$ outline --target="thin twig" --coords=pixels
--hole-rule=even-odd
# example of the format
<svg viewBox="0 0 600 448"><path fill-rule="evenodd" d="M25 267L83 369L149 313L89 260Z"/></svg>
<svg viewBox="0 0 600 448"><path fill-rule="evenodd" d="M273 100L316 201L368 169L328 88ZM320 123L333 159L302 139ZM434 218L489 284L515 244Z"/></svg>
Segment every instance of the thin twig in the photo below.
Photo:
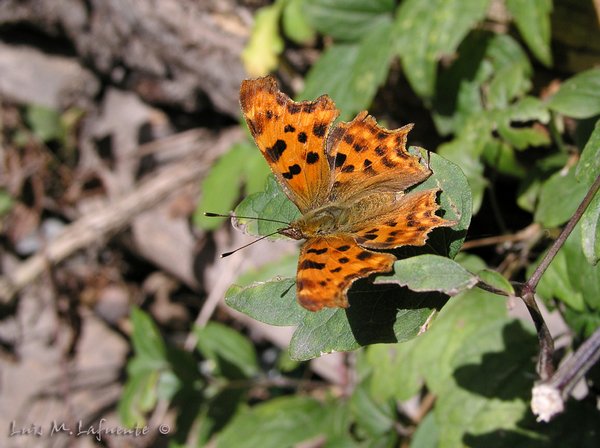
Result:
<svg viewBox="0 0 600 448"><path fill-rule="evenodd" d="M596 335L592 338L578 350L579 355L569 362L555 373L552 357L554 349L553 340L535 300L535 290L541 278L573 230L597 192L600 188L600 174L595 181L571 218L558 237L554 242L530 278L525 284L517 286L519 295L524 302L536 326L540 347L540 352L538 360L538 371L541 382L533 389L532 409L540 420L549 420L552 415L562 411L563 400L567 397L552 392L558 390L568 390L566 396L575 383L597 360L600 355L600 335ZM554 409L551 411L544 410L548 408Z"/></svg>
<svg viewBox="0 0 600 448"><path fill-rule="evenodd" d="M542 276L578 222L600 187L600 175L598 175L595 181L589 190L581 203L569 221L544 257L542 261L535 270L531 277L527 282L528 288L534 291L536 288Z"/></svg>
<svg viewBox="0 0 600 448"><path fill-rule="evenodd" d="M541 229L541 225L534 223L514 234L503 235L499 235L467 241L462 245L462 250L468 250L473 248L508 243L512 243L522 241L526 241L534 237Z"/></svg>
<svg viewBox="0 0 600 448"><path fill-rule="evenodd" d="M554 373L554 367L552 359L554 349L552 337L538 308L534 297L536 288L542 276L571 233L573 229L585 211L587 207L600 187L600 174L589 190L579 206L571 218L558 237L554 242L532 275L526 283L522 285L518 285L518 294L524 302L535 324L537 330L540 347L540 353L538 361L538 372L542 381L546 381L550 379Z"/></svg>

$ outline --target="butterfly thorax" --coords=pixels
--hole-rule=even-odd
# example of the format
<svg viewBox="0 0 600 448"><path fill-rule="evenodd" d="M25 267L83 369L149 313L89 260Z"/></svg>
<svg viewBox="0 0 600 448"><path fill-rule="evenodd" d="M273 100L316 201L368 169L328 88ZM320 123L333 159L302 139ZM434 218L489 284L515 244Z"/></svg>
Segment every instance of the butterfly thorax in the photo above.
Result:
<svg viewBox="0 0 600 448"><path fill-rule="evenodd" d="M330 204L308 212L295 221L291 223L289 227L281 230L279 233L294 239L305 239L339 233L344 224L347 220L349 211L347 207L340 206L335 204Z"/></svg>

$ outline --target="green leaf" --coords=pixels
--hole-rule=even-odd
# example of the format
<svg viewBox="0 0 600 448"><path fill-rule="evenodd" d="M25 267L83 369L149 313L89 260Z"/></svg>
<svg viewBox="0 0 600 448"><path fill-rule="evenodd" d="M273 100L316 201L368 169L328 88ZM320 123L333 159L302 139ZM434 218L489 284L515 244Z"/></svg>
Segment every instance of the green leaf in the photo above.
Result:
<svg viewBox="0 0 600 448"><path fill-rule="evenodd" d="M488 269L484 269L477 272L477 277L483 282L499 290L504 292L508 295L514 295L515 293L514 289L512 285L504 276L497 272Z"/></svg>
<svg viewBox="0 0 600 448"><path fill-rule="evenodd" d="M523 127L517 128L513 126L514 123L527 122L535 120L544 123L548 123L550 119L550 115L544 104L536 98L532 97L525 97L505 109L494 111L492 114L493 119L496 123L498 133L517 149L525 149L531 146L549 145L550 141L549 135L543 128L529 127Z"/></svg>
<svg viewBox="0 0 600 448"><path fill-rule="evenodd" d="M581 243L584 255L590 264L595 265L597 264L600 258L600 193L597 192L581 219L582 230L581 233Z"/></svg>
<svg viewBox="0 0 600 448"><path fill-rule="evenodd" d="M418 393L423 383L418 365L415 358L419 356L415 352L419 337L402 343L385 345L379 344L368 347L366 354L367 361L373 368L370 384L371 393L377 400L393 399L401 401L406 401Z"/></svg>
<svg viewBox="0 0 600 448"><path fill-rule="evenodd" d="M471 272L477 272L486 269L487 266L484 260L478 256L467 252L461 252L456 256L455 261L459 263L466 269Z"/></svg>
<svg viewBox="0 0 600 448"><path fill-rule="evenodd" d="M452 54L474 24L483 19L487 10L489 0L472 0L465 2L458 0L434 0L427 2L416 0L408 0L401 3L396 17L397 51L402 60L404 71L412 87L420 96L428 98L433 95L436 78L437 64L441 56Z"/></svg>
<svg viewBox="0 0 600 448"><path fill-rule="evenodd" d="M577 182L575 175L575 168L571 167L568 171L562 170L556 173L552 176L542 185L538 205L534 217L535 221L542 224L546 227L553 227L558 226L569 220L583 199L589 188L589 183L585 182Z"/></svg>
<svg viewBox="0 0 600 448"><path fill-rule="evenodd" d="M438 291L450 295L455 295L476 285L478 281L478 277L469 272L456 262L448 258L427 254L396 261L394 265L394 272L393 276L377 277L377 283L397 283L410 289L417 292L432 291Z"/></svg>
<svg viewBox="0 0 600 448"><path fill-rule="evenodd" d="M433 103L434 111L433 117L437 128L443 134L460 133L470 119L479 117L484 110L505 109L516 99L525 94L531 87L530 77L532 68L526 54L515 40L507 35L496 35L480 31L472 31L461 44L457 51L457 57L447 69L441 71L437 84Z"/></svg>
<svg viewBox="0 0 600 448"><path fill-rule="evenodd" d="M425 417L418 426L411 440L410 448L430 448L439 446L439 433L434 415L431 411Z"/></svg>
<svg viewBox="0 0 600 448"><path fill-rule="evenodd" d="M203 216L206 211L217 213L227 214L234 206L240 194L241 187L244 182L251 182L256 183L257 178L262 186L269 171L268 167L254 143L247 141L233 145L231 149L221 157L217 161L204 179L201 185L202 196L199 202L193 217L193 224L208 231L218 228L227 218L210 217Z"/></svg>
<svg viewBox="0 0 600 448"><path fill-rule="evenodd" d="M307 74L305 87L299 99L313 99L325 93L329 95L336 103L341 112L340 119L347 120L351 118L358 112L369 107L379 87L387 78L389 65L393 56L392 33L393 29L391 23L385 23L372 30L357 43L352 45L331 45Z"/></svg>
<svg viewBox="0 0 600 448"><path fill-rule="evenodd" d="M458 222L451 228L442 228L436 229L431 233L424 250L452 258L456 256L461 248L471 221L472 213L472 198L468 180L458 165L436 153L427 153L421 148L411 146L408 151L429 160L429 166L433 173L429 178L410 191L422 191L433 188L441 188L440 201L440 215L449 220ZM412 249L408 249L410 253L421 253Z"/></svg>
<svg viewBox="0 0 600 448"><path fill-rule="evenodd" d="M387 434L395 432L393 430L396 418L395 405L395 400L385 400L377 401L370 395L367 383L362 381L354 390L350 402L350 407L355 421L358 426L358 431L363 430L368 438L373 439L384 437Z"/></svg>
<svg viewBox="0 0 600 448"><path fill-rule="evenodd" d="M253 344L245 337L234 330L224 325L210 321L205 327L195 327L195 333L197 337L197 346L199 351L207 358L212 360L216 364L220 374L231 379L251 378L258 373L259 368L255 350Z"/></svg>
<svg viewBox="0 0 600 448"><path fill-rule="evenodd" d="M471 334L468 343L455 353L451 362L453 373L439 394L434 412L439 431L440 448L460 446L465 435L475 436L497 430L505 431L517 428L519 423L529 412L527 399L533 384L535 368L534 361L537 350L537 342L532 330L524 328L521 322L502 318L478 326Z"/></svg>
<svg viewBox="0 0 600 448"><path fill-rule="evenodd" d="M441 311L427 332L416 340L414 351L419 370L426 380L428 387L436 394L440 393L447 383L452 380L454 366L452 361L457 354L470 344L476 344L477 340L471 336L480 328L498 320L504 320L506 315L506 307L504 298L475 288L450 299Z"/></svg>
<svg viewBox="0 0 600 448"><path fill-rule="evenodd" d="M600 120L597 121L594 129L582 152L576 171L576 177L579 182L586 181L590 183L593 183L598 175L600 175Z"/></svg>
<svg viewBox="0 0 600 448"><path fill-rule="evenodd" d="M576 118L585 118L600 114L600 69L595 68L580 73L576 75L564 82L558 92L550 98L547 104L549 108L568 116Z"/></svg>
<svg viewBox="0 0 600 448"><path fill-rule="evenodd" d="M279 54L284 50L284 42L279 33L279 21L283 4L281 0L278 0L271 5L263 7L258 11L255 17L255 21L250 39L241 56L247 73L253 76L264 76L277 67Z"/></svg>
<svg viewBox="0 0 600 448"><path fill-rule="evenodd" d="M145 414L153 408L158 398L157 389L162 375L168 371L169 366L165 344L155 324L148 315L135 306L131 308L131 318L133 329L131 337L135 356L128 362L127 367L128 378L123 393L119 402L118 409L121 420L129 427L142 424L145 420Z"/></svg>
<svg viewBox="0 0 600 448"><path fill-rule="evenodd" d="M131 428L142 425L143 426L146 420L145 413L151 410L157 401L156 386L159 376L159 371L154 371L146 371L136 375L130 375L125 385L118 404L117 409L120 420L126 427Z"/></svg>
<svg viewBox="0 0 600 448"><path fill-rule="evenodd" d="M1 188L0 189L0 217L4 216L5 215L10 212L14 203L13 199L8 192Z"/></svg>
<svg viewBox="0 0 600 448"><path fill-rule="evenodd" d="M488 133L488 129L491 129L491 124L485 116L472 116L457 136L450 142L442 144L438 148L437 153L460 167L466 178L472 194L472 212L476 213L480 208L487 181L483 176L484 167L480 161L480 157L484 150Z"/></svg>
<svg viewBox="0 0 600 448"><path fill-rule="evenodd" d="M53 140L62 140L65 135L65 129L63 125L59 111L40 105L29 105L25 111L25 119L33 132L41 141L46 142Z"/></svg>
<svg viewBox="0 0 600 448"><path fill-rule="evenodd" d="M512 146L502 141L495 139L491 139L485 146L482 156L488 166L492 167L502 174L521 178L525 176L527 172L523 166L518 161L515 155L515 152Z"/></svg>
<svg viewBox="0 0 600 448"><path fill-rule="evenodd" d="M314 40L316 36L315 30L310 24L306 16L303 11L303 7L305 4L305 0L287 0L284 6L282 20L283 28L286 36L296 43L301 44L305 44Z"/></svg>
<svg viewBox="0 0 600 448"><path fill-rule="evenodd" d="M388 285L369 285L365 279L356 283L348 293L350 306L347 310L337 309L328 309L315 313L307 314L292 337L290 348L291 358L298 360L306 360L335 351L347 351L354 350L362 346L379 343L392 343L406 341L416 336L433 311L442 307L446 300L445 296L435 293L415 293L408 290ZM363 317L369 315L369 320Z"/></svg>
<svg viewBox="0 0 600 448"><path fill-rule="evenodd" d="M555 297L561 300L578 313L596 315L596 319L600 318L600 264L593 266L589 264L581 250L581 222L575 228L542 277L538 286L538 294L547 301ZM535 266L531 266L531 272Z"/></svg>
<svg viewBox="0 0 600 448"><path fill-rule="evenodd" d="M262 322L272 325L281 326L290 326L299 324L310 312L300 306L296 300L296 292L295 279L289 278L285 279L276 279L262 283L256 283L244 288L233 286L226 292L225 299L226 303L234 309Z"/></svg>
<svg viewBox="0 0 600 448"><path fill-rule="evenodd" d="M551 299L555 297L577 311L584 311L585 305L581 292L575 290L568 273L567 263L567 259L564 251L559 251L548 268L544 273L539 283L536 291L539 296L545 298L547 303L551 303ZM530 266L528 276L531 276L535 267L539 264L539 262L534 265Z"/></svg>
<svg viewBox="0 0 600 448"><path fill-rule="evenodd" d="M392 18L391 14L395 7L395 2L391 0L372 0L367 2L360 0L304 0L303 4L305 13L311 25L320 32L343 41L358 41L371 32L390 23Z"/></svg>
<svg viewBox="0 0 600 448"><path fill-rule="evenodd" d="M550 46L551 31L550 28L550 15L552 11L552 0L507 0L506 5L507 8L514 18L517 27L520 33L532 52L540 62L547 66L552 65L552 56Z"/></svg>
<svg viewBox="0 0 600 448"><path fill-rule="evenodd" d="M132 307L131 312L131 318L133 329L131 337L134 350L136 354L139 358L144 358L161 363L166 360L166 348L163 340L157 327L149 316L137 307Z"/></svg>
<svg viewBox="0 0 600 448"><path fill-rule="evenodd" d="M216 443L217 448L243 447L254 448L259 446L263 448L276 448L293 446L322 434L327 434L330 420L330 409L313 398L292 396L273 399L238 413L231 423L218 435Z"/></svg>
<svg viewBox="0 0 600 448"><path fill-rule="evenodd" d="M527 400L534 378L534 356L537 350L536 339L530 330L525 330L519 321L508 319L505 301L497 296L475 288L452 298L430 325L429 331L406 344L382 347L370 347L367 354L373 367L381 365L387 378L379 391L385 398L385 389L396 390L409 394L417 388L419 378L424 378L428 387L438 398L433 412L437 436L432 437L440 442L433 446L446 447L464 446L463 437L472 437L494 431L509 431L516 428L527 413ZM373 384L382 377L373 372ZM407 381L413 385L403 390L403 381ZM411 369L411 374L402 374L402 369Z"/></svg>
<svg viewBox="0 0 600 448"><path fill-rule="evenodd" d="M266 182L264 191L252 194L245 198L235 209L235 215L250 217L259 217L265 219L271 219L281 221L285 223L292 222L300 216L299 210L285 195L281 190L276 180L273 175L269 175ZM243 226L246 232L253 235L266 235L275 232L280 228L285 226L285 224L261 220L245 219L240 218L237 220L239 225ZM283 238L283 235L275 234L272 238Z"/></svg>

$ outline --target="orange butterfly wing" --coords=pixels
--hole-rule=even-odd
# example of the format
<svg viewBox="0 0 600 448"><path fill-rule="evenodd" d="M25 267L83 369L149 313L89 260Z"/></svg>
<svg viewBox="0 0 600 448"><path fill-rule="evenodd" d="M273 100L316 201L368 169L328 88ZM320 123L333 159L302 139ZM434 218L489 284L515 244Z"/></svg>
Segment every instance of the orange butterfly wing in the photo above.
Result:
<svg viewBox="0 0 600 448"><path fill-rule="evenodd" d="M390 272L396 258L391 254L375 252L359 247L354 239L347 235L334 235L321 238L310 238L302 247L299 259L297 278L297 298L301 305L310 311L317 311L325 307L339 307L346 308L348 304L346 292L355 280L377 272Z"/></svg>
<svg viewBox="0 0 600 448"><path fill-rule="evenodd" d="M241 108L253 138L288 197L296 204L302 213L325 202L332 182L330 161L324 152L325 140L332 123L339 114L333 102L328 96L324 95L313 101L295 102L279 90L275 81L271 76L252 80L246 80L242 82L240 93Z"/></svg>
<svg viewBox="0 0 600 448"><path fill-rule="evenodd" d="M330 201L347 201L363 195L365 191L399 192L428 178L432 174L429 169L421 165L419 158L408 153L405 147L408 132L412 129L412 124L391 131L378 126L374 118L365 112L360 112L352 122L338 124L328 137L326 152L334 161L334 182L330 197Z"/></svg>

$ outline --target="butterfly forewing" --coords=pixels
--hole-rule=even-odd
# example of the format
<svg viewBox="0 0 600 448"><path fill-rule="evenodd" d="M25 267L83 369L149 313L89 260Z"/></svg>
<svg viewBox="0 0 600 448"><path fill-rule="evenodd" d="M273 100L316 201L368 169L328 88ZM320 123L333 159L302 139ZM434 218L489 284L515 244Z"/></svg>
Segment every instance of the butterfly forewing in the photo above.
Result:
<svg viewBox="0 0 600 448"><path fill-rule="evenodd" d="M240 93L240 101L243 113L251 133L267 162L288 196L303 213L322 204L326 200L332 181L331 168L324 152L324 143L330 127L339 113L331 99L325 95L314 101L294 102L286 95L280 92L275 81L271 76L252 80L243 81Z"/></svg>
<svg viewBox="0 0 600 448"><path fill-rule="evenodd" d="M423 181L431 174L430 170L421 164L419 158L408 153L405 147L408 133L413 125L408 125L396 130L391 131L378 126L374 118L362 112L351 122L338 124L328 137L326 151L332 158L335 154L334 171L334 182L330 197L331 201L345 201L355 199L365 191L389 191L398 192Z"/></svg>

